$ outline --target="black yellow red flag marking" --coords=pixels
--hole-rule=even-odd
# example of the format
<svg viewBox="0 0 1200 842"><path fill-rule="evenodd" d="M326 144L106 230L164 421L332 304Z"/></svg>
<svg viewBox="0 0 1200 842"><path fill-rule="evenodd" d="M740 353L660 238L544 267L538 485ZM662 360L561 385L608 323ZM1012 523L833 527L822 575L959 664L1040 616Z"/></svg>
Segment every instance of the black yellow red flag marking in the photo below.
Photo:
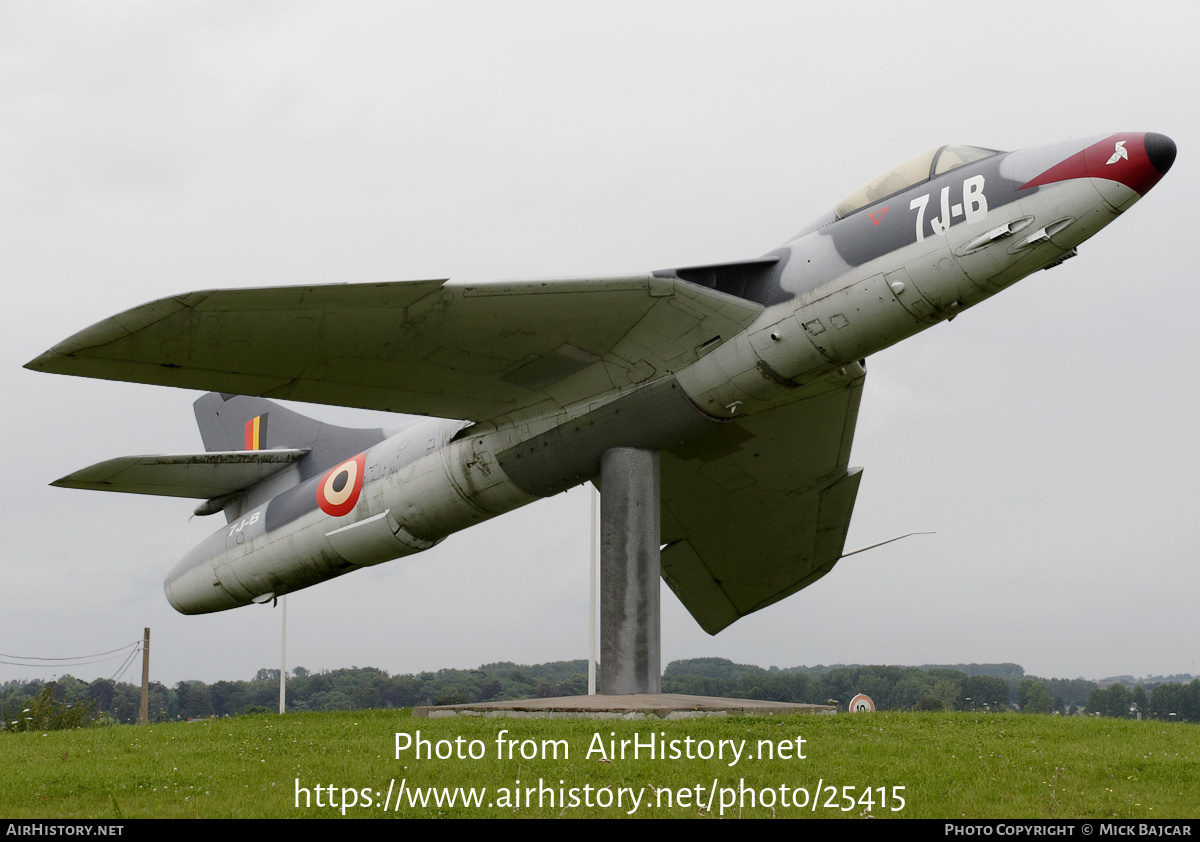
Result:
<svg viewBox="0 0 1200 842"><path fill-rule="evenodd" d="M268 412L251 419L245 423L245 427L244 450L257 450L265 447Z"/></svg>

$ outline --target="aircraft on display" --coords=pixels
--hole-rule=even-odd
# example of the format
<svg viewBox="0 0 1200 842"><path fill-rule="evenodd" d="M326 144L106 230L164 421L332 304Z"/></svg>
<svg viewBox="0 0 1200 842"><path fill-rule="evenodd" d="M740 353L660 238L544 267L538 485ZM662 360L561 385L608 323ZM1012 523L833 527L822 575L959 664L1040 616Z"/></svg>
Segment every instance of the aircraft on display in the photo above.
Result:
<svg viewBox="0 0 1200 842"><path fill-rule="evenodd" d="M197 515L224 512L227 524L184 557L165 578L166 596L180 613L206 613L261 602L371 565L421 552L462 529L599 477L602 454L622 446L656 451L661 462L661 576L710 634L817 581L841 559L862 472L848 465L868 356L956 315L1035 271L1056 266L1149 191L1173 165L1177 147L1161 133L1121 133L1009 152L946 145L910 159L867 184L780 247L758 258L617 277L461 284L443 280L192 292L138 306L81 331L26 365L33 370L210 391L194 403L206 453L116 458L73 473L54 485L200 499ZM427 416L397 429L348 429L312 420L267 397Z"/></svg>

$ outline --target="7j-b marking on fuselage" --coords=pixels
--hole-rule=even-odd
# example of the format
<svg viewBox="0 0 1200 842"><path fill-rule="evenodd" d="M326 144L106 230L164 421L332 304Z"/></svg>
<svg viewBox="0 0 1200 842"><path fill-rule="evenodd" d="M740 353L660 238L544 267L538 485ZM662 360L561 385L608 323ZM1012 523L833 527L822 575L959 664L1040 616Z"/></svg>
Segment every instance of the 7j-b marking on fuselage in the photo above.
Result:
<svg viewBox="0 0 1200 842"><path fill-rule="evenodd" d="M988 209L987 199L984 193L985 177L981 175L976 175L964 180L960 185L961 203L950 204L950 185L942 186L940 193L941 215L929 220L933 235L945 235L954 219L963 215L969 224L981 221L986 217ZM926 208L929 202L930 194L926 193L913 198L910 203L910 210L917 210L915 225L916 242L924 241L924 224Z"/></svg>

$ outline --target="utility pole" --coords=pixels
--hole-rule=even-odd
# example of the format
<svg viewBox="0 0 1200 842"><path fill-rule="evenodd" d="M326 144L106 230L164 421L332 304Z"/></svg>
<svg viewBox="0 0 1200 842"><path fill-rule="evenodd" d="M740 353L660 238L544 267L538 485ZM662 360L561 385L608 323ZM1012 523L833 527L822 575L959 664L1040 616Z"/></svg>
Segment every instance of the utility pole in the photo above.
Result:
<svg viewBox="0 0 1200 842"><path fill-rule="evenodd" d="M148 694L149 672L150 640L150 628L145 626L144 630L140 708L138 724L143 725L148 724Z"/></svg>

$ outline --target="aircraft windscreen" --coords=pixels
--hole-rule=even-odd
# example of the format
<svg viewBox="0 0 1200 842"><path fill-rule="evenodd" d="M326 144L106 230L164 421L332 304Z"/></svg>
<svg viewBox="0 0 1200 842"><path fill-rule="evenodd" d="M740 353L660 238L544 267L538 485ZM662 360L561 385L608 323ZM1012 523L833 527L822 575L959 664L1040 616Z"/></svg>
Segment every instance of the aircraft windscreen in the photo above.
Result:
<svg viewBox="0 0 1200 842"><path fill-rule="evenodd" d="M967 164L998 154L996 150L960 145L947 145L920 153L878 177L846 198L835 207L835 215L840 219L856 211L931 178Z"/></svg>

